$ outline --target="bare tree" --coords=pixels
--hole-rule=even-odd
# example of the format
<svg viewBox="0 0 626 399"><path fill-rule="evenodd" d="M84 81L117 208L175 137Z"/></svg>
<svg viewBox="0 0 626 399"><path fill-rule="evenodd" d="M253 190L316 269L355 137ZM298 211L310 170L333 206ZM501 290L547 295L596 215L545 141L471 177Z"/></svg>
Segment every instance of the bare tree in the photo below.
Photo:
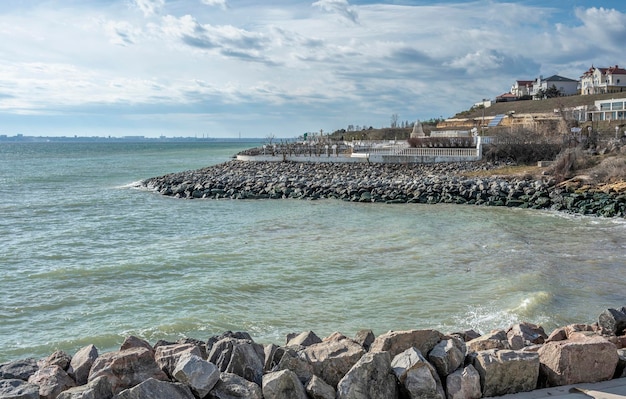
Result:
<svg viewBox="0 0 626 399"><path fill-rule="evenodd" d="M393 128L397 127L398 119L399 119L399 115L394 113L391 117L391 127Z"/></svg>

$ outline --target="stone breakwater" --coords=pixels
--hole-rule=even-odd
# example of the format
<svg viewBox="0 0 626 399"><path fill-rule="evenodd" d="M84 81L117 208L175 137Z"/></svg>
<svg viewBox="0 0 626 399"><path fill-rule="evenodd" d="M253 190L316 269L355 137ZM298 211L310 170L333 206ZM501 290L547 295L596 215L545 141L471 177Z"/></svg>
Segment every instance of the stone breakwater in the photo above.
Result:
<svg viewBox="0 0 626 399"><path fill-rule="evenodd" d="M95 346L87 345L71 356L60 350L43 359L24 359L0 365L0 398L43 399L236 399L380 399L428 398L439 399L466 399L497 396L541 388L602 381L626 377L626 307L602 311L596 323L571 325L559 328L547 335L541 326L523 323L481 335L472 330L445 334L435 330L390 331L376 337L371 330L361 330L351 339L338 332L322 339L311 331L289 334L284 345L256 343L246 332L227 332L204 341L188 338L173 342L160 341L153 345L137 337L127 337L118 351L100 354Z"/></svg>
<svg viewBox="0 0 626 399"><path fill-rule="evenodd" d="M141 185L165 195L181 198L238 199L317 199L330 198L356 202L409 203L443 203L484 205L556 210L580 214L610 217L626 217L626 195L622 193L608 193L596 191L573 191L558 187L552 178L536 180L514 177L463 177L464 173L488 169L493 167L483 163L410 164L314 163L233 161L197 170L176 173L144 180Z"/></svg>

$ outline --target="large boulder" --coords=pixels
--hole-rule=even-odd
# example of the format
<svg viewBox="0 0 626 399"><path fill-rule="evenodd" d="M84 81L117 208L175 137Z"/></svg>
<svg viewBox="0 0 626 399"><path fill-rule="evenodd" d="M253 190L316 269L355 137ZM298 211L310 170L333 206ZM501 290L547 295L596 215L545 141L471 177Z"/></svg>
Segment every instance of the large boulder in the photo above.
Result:
<svg viewBox="0 0 626 399"><path fill-rule="evenodd" d="M445 339L441 341L432 349L428 355L429 362L435 367L441 380L445 381L446 377L460 367L464 362L466 354L466 344L458 338L450 337L450 339Z"/></svg>
<svg viewBox="0 0 626 399"><path fill-rule="evenodd" d="M39 392L41 399L55 399L62 392L77 385L75 382L60 366L53 365L39 369L38 371L29 378L28 382L39 386Z"/></svg>
<svg viewBox="0 0 626 399"><path fill-rule="evenodd" d="M391 358L388 352L377 352L373 353L366 353L359 360L338 383L337 394L337 399L359 399L363 398L378 399L391 399L396 398L398 394L395 376L391 370Z"/></svg>
<svg viewBox="0 0 626 399"><path fill-rule="evenodd" d="M597 382L612 379L618 363L618 356L616 346L603 337L596 335L589 335L582 333L574 333L567 340L547 342L538 351L542 376L546 386L558 386L590 382Z"/></svg>
<svg viewBox="0 0 626 399"><path fill-rule="evenodd" d="M304 388L311 399L336 399L336 392L334 388L329 385L323 380L319 377L313 375Z"/></svg>
<svg viewBox="0 0 626 399"><path fill-rule="evenodd" d="M258 385L245 379L235 374L222 372L220 375L220 379L213 389L209 392L208 399L263 399L262 388Z"/></svg>
<svg viewBox="0 0 626 399"><path fill-rule="evenodd" d="M168 377L157 364L150 350L146 348L140 347L107 353L102 355L97 358L92 367L88 380L92 381L99 377L106 377L111 386L113 392L118 393L126 389L131 388L151 378L164 381L169 381Z"/></svg>
<svg viewBox="0 0 626 399"><path fill-rule="evenodd" d="M57 399L110 399L113 395L110 383L108 381L105 377L99 377L89 382L85 385L74 387L60 393Z"/></svg>
<svg viewBox="0 0 626 399"><path fill-rule="evenodd" d="M22 380L27 381L29 377L33 375L39 368L38 364L36 359L32 358L27 358L14 361L0 365L0 379L18 379Z"/></svg>
<svg viewBox="0 0 626 399"><path fill-rule="evenodd" d="M356 333L354 339L354 341L358 343L362 346L363 346L366 351L369 351L370 348L375 339L375 336L372 330L366 329L368 330L361 330Z"/></svg>
<svg viewBox="0 0 626 399"><path fill-rule="evenodd" d="M323 342L313 331L306 331L296 335L289 335L287 341L286 346L309 346L318 343Z"/></svg>
<svg viewBox="0 0 626 399"><path fill-rule="evenodd" d="M620 310L611 308L607 309L600 314L598 320L598 324L603 330L603 332L614 335L623 335L626 328L626 307L622 307Z"/></svg>
<svg viewBox="0 0 626 399"><path fill-rule="evenodd" d="M264 363L264 353L262 345L257 344L250 340L226 337L214 343L208 356L208 361L216 365L222 373L224 372L236 374L260 386L262 383Z"/></svg>
<svg viewBox="0 0 626 399"><path fill-rule="evenodd" d="M482 397L482 391L480 381L480 376L477 370L471 365L459 369L447 376L446 381L447 399L477 399Z"/></svg>
<svg viewBox="0 0 626 399"><path fill-rule="evenodd" d="M83 385L87 383L91 368L94 362L99 356L97 348L93 345L88 345L78 350L71 359L70 366L67 373L76 381L77 385Z"/></svg>
<svg viewBox="0 0 626 399"><path fill-rule="evenodd" d="M263 377L262 392L265 399L307 399L307 395L304 387L296 374L289 370L282 370L280 371L272 372L264 375Z"/></svg>
<svg viewBox="0 0 626 399"><path fill-rule="evenodd" d="M284 370L290 370L294 372L302 383L305 384L309 381L314 374L313 366L308 362L302 358L293 350L288 349L283 352L283 356L275 367L270 371L274 372Z"/></svg>
<svg viewBox="0 0 626 399"><path fill-rule="evenodd" d="M502 330L493 330L493 331L471 340L466 343L468 352L477 352L486 350L497 349L510 349L510 348L506 331Z"/></svg>
<svg viewBox="0 0 626 399"><path fill-rule="evenodd" d="M423 354L428 354L432 349L443 337L441 333L435 330L425 330L390 331L377 337L370 347L370 352L378 352L385 351L389 352L392 358L410 348L416 348Z"/></svg>
<svg viewBox="0 0 626 399"><path fill-rule="evenodd" d="M539 372L539 357L537 353L520 351L506 350L487 350L474 353L471 354L472 365L478 372L480 376L483 393L486 397L525 392L533 390L537 387Z"/></svg>
<svg viewBox="0 0 626 399"><path fill-rule="evenodd" d="M509 343L510 349L517 350L527 346L544 343L548 337L543 328L540 326L530 323L524 322L525 323L516 324L507 330L507 338Z"/></svg>
<svg viewBox="0 0 626 399"><path fill-rule="evenodd" d="M148 349L154 352L154 348L151 346L149 342L143 339L139 338L135 336L127 336L124 341L120 347L120 350L124 350L132 348L143 347Z"/></svg>
<svg viewBox="0 0 626 399"><path fill-rule="evenodd" d="M0 398L15 399L40 399L39 392L39 388L37 385L29 383L21 379L0 379Z"/></svg>
<svg viewBox="0 0 626 399"><path fill-rule="evenodd" d="M47 357L38 361L38 365L40 369L51 366L58 366L65 371L69 369L71 361L71 356L65 352L60 350L57 350Z"/></svg>
<svg viewBox="0 0 626 399"><path fill-rule="evenodd" d="M170 376L172 376L178 362L181 357L186 354L192 354L201 357L203 352L195 345L191 344L179 344L175 343L173 344L167 344L158 346L154 352L154 357L157 364L162 370Z"/></svg>
<svg viewBox="0 0 626 399"><path fill-rule="evenodd" d="M195 399L189 388L183 384L169 382L150 378L131 388L125 390L114 396L113 399L144 399L148 398L153 399Z"/></svg>
<svg viewBox="0 0 626 399"><path fill-rule="evenodd" d="M333 340L314 344L303 349L299 354L301 357L312 365L314 374L320 377L331 386L336 387L339 382L344 376L357 362L366 352L361 345L349 339Z"/></svg>
<svg viewBox="0 0 626 399"><path fill-rule="evenodd" d="M173 376L176 380L189 386L194 394L203 399L219 380L220 373L216 366L196 355L186 352L181 356L173 373Z"/></svg>
<svg viewBox="0 0 626 399"><path fill-rule="evenodd" d="M400 384L405 397L412 399L445 399L445 393L440 379L434 367L428 362L417 348L410 348L395 356L391 364L392 369Z"/></svg>

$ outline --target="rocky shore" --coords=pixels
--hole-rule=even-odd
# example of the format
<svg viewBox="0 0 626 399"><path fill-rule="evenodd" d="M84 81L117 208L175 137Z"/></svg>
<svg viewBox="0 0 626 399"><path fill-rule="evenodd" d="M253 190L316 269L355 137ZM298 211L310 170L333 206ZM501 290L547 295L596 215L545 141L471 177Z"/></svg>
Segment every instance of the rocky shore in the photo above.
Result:
<svg viewBox="0 0 626 399"><path fill-rule="evenodd" d="M626 217L626 197L625 193L567 189L556 184L553 178L531 179L520 177L465 177L468 172L484 170L494 166L484 163L409 164L329 163L263 162L233 160L225 163L197 170L176 173L144 180L141 185L165 195L181 198L238 199L317 199L330 198L356 202L407 203L444 203L486 205L555 210L579 214L609 217Z"/></svg>
<svg viewBox="0 0 626 399"><path fill-rule="evenodd" d="M498 396L541 388L600 381L626 377L626 307L602 311L596 323L571 325L558 328L548 335L540 325L522 323L481 335L471 330L445 334L435 330L390 331L376 337L370 330L361 330L351 339L337 332L323 339L310 331L287 335L285 345L256 343L246 332L227 332L204 341L188 338L173 342L159 341L153 345L136 337L128 337L117 351L100 354L95 346L87 345L71 356L60 350L43 359L23 359L0 365L0 398L42 399L236 399L402 399L406 398L465 399Z"/></svg>

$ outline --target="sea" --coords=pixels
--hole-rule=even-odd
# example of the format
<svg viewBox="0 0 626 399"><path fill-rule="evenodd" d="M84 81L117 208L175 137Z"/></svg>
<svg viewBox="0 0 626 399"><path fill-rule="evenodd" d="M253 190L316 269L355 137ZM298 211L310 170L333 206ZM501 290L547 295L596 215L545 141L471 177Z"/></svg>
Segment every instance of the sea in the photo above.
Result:
<svg viewBox="0 0 626 399"><path fill-rule="evenodd" d="M337 200L193 200L170 198L138 187L137 181L173 172L195 169L230 160L235 153L255 145L247 142L154 142L136 143L114 142L74 143L0 143L0 363L28 357L44 357L59 349L71 354L82 347L93 343L101 353L116 350L129 334L154 342L189 337L204 340L227 331L247 331L256 342L283 344L288 333L312 330L321 338L337 331L349 336L368 328L378 335L391 330L434 328L444 333L470 329L483 333L524 321L542 325L548 334L556 327L572 323L593 323L604 309L626 306L626 221L545 211L466 205L350 203Z"/></svg>

